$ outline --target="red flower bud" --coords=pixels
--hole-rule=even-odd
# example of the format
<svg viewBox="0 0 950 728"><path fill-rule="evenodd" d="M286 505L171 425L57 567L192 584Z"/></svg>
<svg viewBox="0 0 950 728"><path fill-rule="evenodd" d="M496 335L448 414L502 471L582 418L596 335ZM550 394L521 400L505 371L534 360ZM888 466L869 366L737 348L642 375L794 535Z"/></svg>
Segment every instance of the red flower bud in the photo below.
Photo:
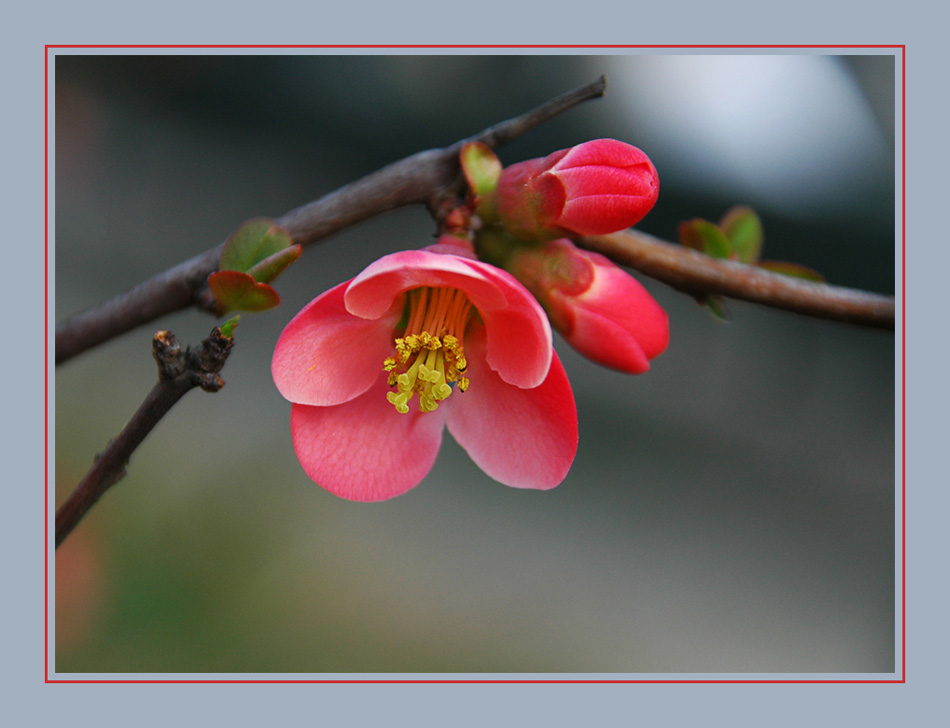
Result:
<svg viewBox="0 0 950 728"><path fill-rule="evenodd" d="M507 267L535 296L546 310L553 326L579 353L604 366L629 373L642 373L650 369L649 361L663 352L669 343L669 323L667 314L639 282L604 256L578 248L568 239L558 239L541 245L521 247L508 258Z"/></svg>
<svg viewBox="0 0 950 728"><path fill-rule="evenodd" d="M656 169L646 154L636 147L611 139L600 139L556 152L543 159L533 159L505 168L500 176L495 197L498 218L511 234L524 239L547 239L566 236L605 234L628 228L642 219L657 201L659 183Z"/></svg>

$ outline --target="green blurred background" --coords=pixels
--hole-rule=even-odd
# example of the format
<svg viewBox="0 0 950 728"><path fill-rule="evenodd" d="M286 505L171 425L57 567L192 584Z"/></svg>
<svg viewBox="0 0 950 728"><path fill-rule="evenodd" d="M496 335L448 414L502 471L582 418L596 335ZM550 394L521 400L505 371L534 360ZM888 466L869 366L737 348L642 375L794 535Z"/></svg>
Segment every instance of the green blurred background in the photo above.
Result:
<svg viewBox="0 0 950 728"><path fill-rule="evenodd" d="M57 672L368 673L395 672L891 672L895 663L895 336L730 301L731 323L717 321L691 299L651 280L643 281L671 315L671 345L645 376L629 377L601 369L556 342L578 399L581 446L566 482L548 493L507 489L483 475L447 434L433 472L408 495L375 505L347 503L314 486L298 465L290 442L289 408L269 379L270 356L281 329L305 303L387 252L429 244L434 227L423 209L406 209L366 222L314 247L277 282L284 303L276 311L243 317L219 394L192 393L177 405L133 456L128 474L88 515L55 556L55 668ZM54 312L58 322L222 241L246 218L281 214L396 159L425 148L444 146L606 73L609 96L575 109L499 151L506 164L602 136L620 138L646 150L660 171L661 200L639 228L668 240L687 217L717 219L732 203L752 204L766 223L765 257L807 264L838 284L895 292L894 57L681 55L647 56L56 56L54 76ZM54 386L56 500L60 504L110 438L120 430L156 380L149 339L159 327L196 344L216 322L189 310L120 337L57 367Z"/></svg>

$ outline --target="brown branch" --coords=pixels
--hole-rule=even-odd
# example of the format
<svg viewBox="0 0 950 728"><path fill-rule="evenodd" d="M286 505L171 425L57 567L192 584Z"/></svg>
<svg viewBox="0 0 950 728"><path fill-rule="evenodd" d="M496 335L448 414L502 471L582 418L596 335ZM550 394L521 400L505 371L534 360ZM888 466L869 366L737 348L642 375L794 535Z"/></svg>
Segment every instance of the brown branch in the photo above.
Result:
<svg viewBox="0 0 950 728"><path fill-rule="evenodd" d="M803 280L773 273L758 267L710 257L686 247L666 242L640 232L630 230L609 235L585 237L576 241L580 246L600 253L620 264L630 267L691 295L716 294L817 317L892 330L895 326L895 301L893 297Z"/></svg>
<svg viewBox="0 0 950 728"><path fill-rule="evenodd" d="M606 80L602 77L595 82L562 95L524 114L486 129L472 137L445 148L423 151L394 163L306 205L287 213L276 221L289 231L293 242L308 246L352 225L393 209L414 204L428 204L459 184L458 154L465 141L480 141L495 149L582 102L604 95ZM207 277L217 269L223 244L174 267L103 304L79 313L56 327L55 360L58 364L90 348L159 317L195 304L212 312L215 303L206 288Z"/></svg>
<svg viewBox="0 0 950 728"><path fill-rule="evenodd" d="M63 505L57 510L55 525L55 542L57 549L87 512L111 486L118 482L126 474L126 466L133 452L170 409L191 389L198 387L210 392L218 391L224 384L219 374L232 348L233 340L216 327L196 350L189 347L183 352L175 337L167 331L158 331L153 338L153 355L159 367L159 380L120 434L113 439Z"/></svg>

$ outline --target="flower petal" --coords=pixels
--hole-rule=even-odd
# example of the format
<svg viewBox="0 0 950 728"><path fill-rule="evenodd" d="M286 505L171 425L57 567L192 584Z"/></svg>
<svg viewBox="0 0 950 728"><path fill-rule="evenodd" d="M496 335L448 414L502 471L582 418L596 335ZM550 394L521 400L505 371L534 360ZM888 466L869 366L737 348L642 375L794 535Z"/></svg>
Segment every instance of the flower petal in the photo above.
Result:
<svg viewBox="0 0 950 728"><path fill-rule="evenodd" d="M566 375L558 357L554 353L547 377L537 388L523 389L507 384L484 361L485 343L484 334L477 330L468 346L470 387L464 392L455 392L444 405L446 422L450 432L480 468L491 477L506 485L522 488L549 489L559 484L565 477L574 459L578 442L578 425L575 401Z"/></svg>
<svg viewBox="0 0 950 728"><path fill-rule="evenodd" d="M352 280L345 294L346 309L354 315L365 318L379 318L400 294L411 289L421 287L447 287L456 288L465 292L474 305L482 312L505 307L507 303L504 295L495 284L469 263L475 262L455 255L448 255L425 250L410 250L387 255L373 263Z"/></svg>
<svg viewBox="0 0 950 728"><path fill-rule="evenodd" d="M367 392L350 401L333 407L322 407L294 404L291 415L291 426L294 447L298 458L308 476L327 491L349 500L367 502L385 500L404 493L414 487L427 475L435 460L441 443L444 420L439 411L423 413L412 407L408 414L399 414L387 400L387 377L384 372Z"/></svg>
<svg viewBox="0 0 950 728"><path fill-rule="evenodd" d="M646 160L643 164L627 169L602 166L595 167L591 166L548 173L560 180L567 192L567 197L571 200L578 200L588 196L614 195L619 197L650 198L654 200L658 192L658 179L650 163Z"/></svg>
<svg viewBox="0 0 950 728"><path fill-rule="evenodd" d="M640 197L615 195L581 197L569 200L557 221L557 225L567 234L602 235L627 229L643 219L653 206L657 195Z"/></svg>
<svg viewBox="0 0 950 728"><path fill-rule="evenodd" d="M487 351L486 358L489 365L506 383L523 388L537 387L547 377L553 353L551 328L547 316L537 301L517 279L507 272L479 261L469 261L469 265L479 268L503 292L508 304L506 308L491 310L480 310L487 333Z"/></svg>
<svg viewBox="0 0 950 728"><path fill-rule="evenodd" d="M597 312L584 309L578 309L573 312L572 331L564 337L579 353L601 365L631 374L639 374L647 372L650 368L650 362L638 340L634 337L614 319L605 316Z"/></svg>
<svg viewBox="0 0 950 728"><path fill-rule="evenodd" d="M613 139L605 138L585 142L570 148L550 166L555 170L564 170L588 166L605 166L621 168L633 168L645 162L652 164L646 154L635 146Z"/></svg>
<svg viewBox="0 0 950 728"><path fill-rule="evenodd" d="M285 398L299 404L327 406L349 401L366 391L378 378L385 358L393 353L393 331L402 313L402 306L398 301L374 321L349 314L344 305L344 293L348 284L344 283L329 290L304 307L286 327L278 340L272 362L272 375L278 389Z"/></svg>

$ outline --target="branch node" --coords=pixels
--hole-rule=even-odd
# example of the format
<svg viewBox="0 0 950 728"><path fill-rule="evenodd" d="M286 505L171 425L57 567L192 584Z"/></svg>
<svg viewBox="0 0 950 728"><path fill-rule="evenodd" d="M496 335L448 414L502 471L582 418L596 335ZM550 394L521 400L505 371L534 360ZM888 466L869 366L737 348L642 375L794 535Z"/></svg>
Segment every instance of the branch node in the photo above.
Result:
<svg viewBox="0 0 950 728"><path fill-rule="evenodd" d="M184 373L186 364L185 357L181 350L181 346L174 335L165 330L160 330L154 334L152 343L153 357L158 365L160 381L168 381L176 379Z"/></svg>
<svg viewBox="0 0 950 728"><path fill-rule="evenodd" d="M204 391L213 393L219 391L224 386L225 382L219 375L207 373L205 374L198 375L198 380L200 388Z"/></svg>
<svg viewBox="0 0 950 728"><path fill-rule="evenodd" d="M225 336L219 327L215 327L196 351L189 348L188 353L191 366L202 373L217 374L223 367L233 347L233 338Z"/></svg>

